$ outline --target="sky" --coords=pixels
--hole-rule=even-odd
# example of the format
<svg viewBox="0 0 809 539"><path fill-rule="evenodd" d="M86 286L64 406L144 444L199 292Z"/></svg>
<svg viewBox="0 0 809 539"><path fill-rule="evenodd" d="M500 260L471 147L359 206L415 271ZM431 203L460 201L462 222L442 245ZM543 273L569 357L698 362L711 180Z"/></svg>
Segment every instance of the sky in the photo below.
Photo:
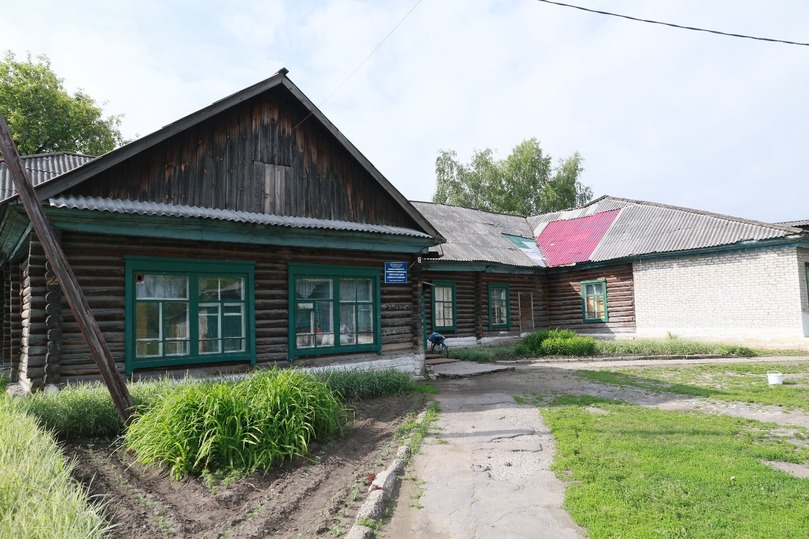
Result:
<svg viewBox="0 0 809 539"><path fill-rule="evenodd" d="M453 150L467 163L475 150L490 148L502 159L520 142L534 136L555 162L578 151L585 160L581 182L591 187L595 197L605 195L663 203L768 222L809 219L809 48L682 30L580 11L533 0L201 0L79 1L41 0L34 4L0 0L0 52L45 54L69 92L81 89L103 105L105 115L122 115L122 132L128 140L144 135L268 77L285 66L289 77L392 184L411 200L430 200L435 189L435 160L440 150ZM804 0L566 0L579 6L682 25L798 42L809 42L809 3Z"/></svg>

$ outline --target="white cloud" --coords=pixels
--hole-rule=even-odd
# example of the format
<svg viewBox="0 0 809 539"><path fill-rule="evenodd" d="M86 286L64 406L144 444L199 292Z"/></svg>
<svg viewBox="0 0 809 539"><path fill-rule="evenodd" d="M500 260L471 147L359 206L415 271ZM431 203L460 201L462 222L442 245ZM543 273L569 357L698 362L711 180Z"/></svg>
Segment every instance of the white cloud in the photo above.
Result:
<svg viewBox="0 0 809 539"><path fill-rule="evenodd" d="M428 199L434 188L434 160L438 149L454 149L466 160L476 148L493 147L502 158L521 140L537 136L548 153L559 159L578 151L586 158L583 181L597 192L687 206L765 220L806 219L809 181L802 158L809 141L806 129L809 49L691 32L597 15L537 2L481 0L422 1L382 46L347 82L339 86L415 4L415 0L243 1L229 3L149 0L135 5L87 0L67 4L51 0L39 2L35 15L19 2L0 12L0 49L47 54L70 89L82 88L99 101L107 101L107 113L124 113L126 135L143 135L268 76L285 64L292 79L386 176L409 198ZM733 32L805 41L809 6L800 0L735 0L656 2L578 0L581 5L642 17Z"/></svg>

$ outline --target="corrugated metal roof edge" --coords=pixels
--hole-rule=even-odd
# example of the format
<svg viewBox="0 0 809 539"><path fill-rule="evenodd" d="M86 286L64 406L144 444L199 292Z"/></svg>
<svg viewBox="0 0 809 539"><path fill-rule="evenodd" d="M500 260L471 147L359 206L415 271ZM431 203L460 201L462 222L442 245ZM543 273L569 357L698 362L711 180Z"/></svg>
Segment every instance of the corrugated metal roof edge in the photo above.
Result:
<svg viewBox="0 0 809 539"><path fill-rule="evenodd" d="M538 219L542 217L565 212L579 210L610 200L623 203L627 205L641 205L657 207L716 218L729 221L770 228L792 233L799 233L803 231L787 224L790 222L784 222L772 223L754 220L712 212L679 206L634 199L619 197L608 195L602 195L586 204L565 210L536 215L528 216L529 224L533 219ZM578 216L570 219L582 218ZM532 229L536 227L532 223Z"/></svg>
<svg viewBox="0 0 809 539"><path fill-rule="evenodd" d="M64 155L70 155L78 157L82 157L97 158L97 156L83 154L79 152L74 152L60 151L58 152L52 152L36 154L31 154L21 155L20 157L22 160L38 158L49 157L54 157ZM0 163L4 163L5 160L0 153Z"/></svg>
<svg viewBox="0 0 809 539"><path fill-rule="evenodd" d="M660 203L604 195L579 208L584 208L595 204L603 200L614 200L632 204L643 205L657 207L694 214L697 214L724 220L743 223L751 225L777 229L793 233L803 233L801 229L776 223L770 223L738 217L696 209Z"/></svg>
<svg viewBox="0 0 809 539"><path fill-rule="evenodd" d="M448 266L479 265L494 268L501 268L505 274L510 270L520 273L533 273L537 270L546 270L546 266L536 265L521 265L507 264L490 260L478 260L474 259L466 260L434 258L428 258L423 260L429 265L442 266ZM449 271L456 271L454 269Z"/></svg>
<svg viewBox="0 0 809 539"><path fill-rule="evenodd" d="M495 212L486 210L482 210L477 208L467 208L467 207L438 203L430 201L422 201L412 200L411 203L416 204L422 204L426 205L447 207L473 211L485 214L507 216L505 217L510 217L526 219L528 217L520 214L512 214L500 212Z"/></svg>
<svg viewBox="0 0 809 539"><path fill-rule="evenodd" d="M82 167L97 159L97 156L90 155L74 152L51 152L53 153L33 154L20 156L24 167L29 172L29 176L35 176L30 172L48 173L52 171L41 168L34 168L34 164L39 161L55 162L59 158L66 156L79 159L85 159L87 160L53 177L48 180L37 182L34 177L30 178L36 187L61 175ZM0 177L6 177L9 183L0 186L0 193L2 193L0 200L0 204L17 196L16 189L11 180L6 166L4 158L0 154ZM8 196L4 196L8 192L13 192ZM59 166L53 166L54 170Z"/></svg>
<svg viewBox="0 0 809 539"><path fill-rule="evenodd" d="M241 211L184 206L161 203L148 203L133 201L119 201L112 199L96 197L69 197L50 197L49 204L53 207L112 213L147 215L159 215L190 219L197 218L236 222L244 222L292 228L304 228L353 231L426 238L433 238L428 234L417 230L389 225L377 225L358 223L347 221L288 216L279 216Z"/></svg>
<svg viewBox="0 0 809 539"><path fill-rule="evenodd" d="M775 224L785 226L794 227L798 227L809 226L809 219L804 219L806 220L802 220L786 221L773 223Z"/></svg>

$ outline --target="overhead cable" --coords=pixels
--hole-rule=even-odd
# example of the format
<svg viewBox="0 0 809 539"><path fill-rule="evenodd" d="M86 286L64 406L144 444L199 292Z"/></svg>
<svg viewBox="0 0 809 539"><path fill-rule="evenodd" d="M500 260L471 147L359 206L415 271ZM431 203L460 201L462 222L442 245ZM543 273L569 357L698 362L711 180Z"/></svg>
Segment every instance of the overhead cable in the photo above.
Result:
<svg viewBox="0 0 809 539"><path fill-rule="evenodd" d="M549 0L536 0L539 2L576 9L592 13L622 18L634 21L660 25L681 29L703 32L732 37L762 41L792 45L801 46L809 46L809 43L803 42L799 42L770 38L759 37L742 34L725 32L658 21L639 18L621 14L587 8L580 6Z"/></svg>
<svg viewBox="0 0 809 539"><path fill-rule="evenodd" d="M417 0L411 8L393 28L359 64L354 69L340 84L338 84L332 92L328 94L326 98L321 101L319 105L322 106L327 101L371 58L388 39L419 5L422 0ZM306 117L293 127L292 131L294 131L314 113L310 112Z"/></svg>

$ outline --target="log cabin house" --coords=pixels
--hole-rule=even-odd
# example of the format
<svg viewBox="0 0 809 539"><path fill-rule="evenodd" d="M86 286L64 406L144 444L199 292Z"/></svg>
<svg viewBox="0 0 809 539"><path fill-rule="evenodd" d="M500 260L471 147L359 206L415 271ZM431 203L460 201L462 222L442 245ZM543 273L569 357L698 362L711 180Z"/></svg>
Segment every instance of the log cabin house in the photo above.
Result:
<svg viewBox="0 0 809 539"><path fill-rule="evenodd" d="M76 276L117 363L118 370L133 379L170 372L232 373L244 371L255 365L373 365L421 373L424 357L420 282L414 268L420 257L444 239L287 77L284 71L98 158L67 154L29 157L23 160ZM3 286L3 358L11 364L12 377L27 392L58 384L98 378L98 370L56 282L4 166L0 168L0 258ZM386 266L397 269L386 280Z"/></svg>
<svg viewBox="0 0 809 539"><path fill-rule="evenodd" d="M527 218L406 200L280 70L276 75L98 158L67 153L25 157L25 165L120 370L131 379L175 373L215 374L243 372L255 366L296 365L317 369L337 366L390 367L421 374L427 334L439 330L453 346L516 338L537 328L558 327L607 338L662 337L669 332L688 337L798 339L809 338L809 232L805 222L769 224L668 205L604 196L580 208ZM3 284L2 355L23 390L98 378L98 372L17 196L5 166L0 160L0 276Z"/></svg>

